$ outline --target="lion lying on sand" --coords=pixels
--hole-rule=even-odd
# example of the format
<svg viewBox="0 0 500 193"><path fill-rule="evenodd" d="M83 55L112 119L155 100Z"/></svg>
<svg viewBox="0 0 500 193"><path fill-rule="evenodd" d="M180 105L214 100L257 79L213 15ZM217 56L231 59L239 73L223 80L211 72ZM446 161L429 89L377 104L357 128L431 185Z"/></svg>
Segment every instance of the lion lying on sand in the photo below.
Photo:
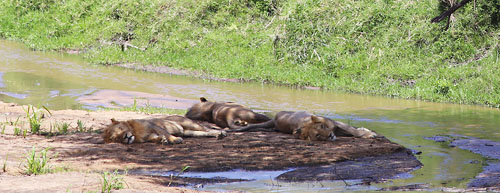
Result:
<svg viewBox="0 0 500 193"><path fill-rule="evenodd" d="M253 124L231 131L233 132L242 131L246 131L257 128L273 128L277 131L285 133L292 134L297 138L304 140L319 141L333 141L336 139L336 135L360 137L363 138L372 138L378 135L377 134L365 128L356 128L342 122L329 119L329 118L313 115L306 112L298 112L282 111L277 113L274 119L260 124Z"/></svg>
<svg viewBox="0 0 500 193"><path fill-rule="evenodd" d="M111 119L112 123L105 128L102 136L106 143L117 142L126 144L137 143L152 142L164 144L164 143L173 144L178 144L183 142L182 137L214 137L221 138L226 136L226 132L207 128L187 118L180 116L169 116L164 118L150 119L135 119L124 121L116 121L115 119Z"/></svg>
<svg viewBox="0 0 500 193"><path fill-rule="evenodd" d="M203 97L200 98L200 103L194 104L188 111L185 116L190 119L211 122L222 128L238 129L248 124L265 122L271 119L265 115L253 112L252 110L242 105L236 103L228 102L212 102Z"/></svg>

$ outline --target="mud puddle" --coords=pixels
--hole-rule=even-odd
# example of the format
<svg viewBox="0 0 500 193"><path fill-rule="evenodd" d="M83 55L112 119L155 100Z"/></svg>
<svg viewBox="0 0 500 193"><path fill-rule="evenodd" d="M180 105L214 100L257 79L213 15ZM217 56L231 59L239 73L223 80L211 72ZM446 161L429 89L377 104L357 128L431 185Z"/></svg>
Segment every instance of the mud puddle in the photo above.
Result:
<svg viewBox="0 0 500 193"><path fill-rule="evenodd" d="M236 170L217 172L187 172L180 174L176 172L147 172L143 171L136 174L159 176L173 181L172 185L179 186L184 186L198 190L215 191L226 191L231 190L253 192L334 192L350 190L351 191L372 190L376 190L376 187L367 186L360 180L313 181L289 182L275 179L281 175L294 170L295 169L291 169L272 171L261 170L259 171L250 171L238 169Z"/></svg>
<svg viewBox="0 0 500 193"><path fill-rule="evenodd" d="M372 183L379 183L394 179L411 178L412 176L407 172L417 169L423 165L413 156L409 150L384 155L358 158L351 160L337 162L327 165L292 168L281 170L261 170L253 171L240 169L236 169L227 171L207 172L175 172L149 171L145 170L139 171L130 171L129 174L138 175L146 175L157 176L169 179L177 186L185 186L200 190L221 191L228 190L256 192L322 192L355 191L363 191L380 190L380 188L375 186L371 186Z"/></svg>

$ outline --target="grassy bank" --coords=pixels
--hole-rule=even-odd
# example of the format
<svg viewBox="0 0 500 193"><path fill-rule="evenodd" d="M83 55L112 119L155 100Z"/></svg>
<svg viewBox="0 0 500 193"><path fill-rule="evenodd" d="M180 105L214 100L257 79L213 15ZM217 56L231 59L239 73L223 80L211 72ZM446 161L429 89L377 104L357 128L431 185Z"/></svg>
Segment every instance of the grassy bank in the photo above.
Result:
<svg viewBox="0 0 500 193"><path fill-rule="evenodd" d="M299 86L315 86L338 91L371 94L445 102L486 105L500 107L500 72L498 68L500 52L499 39L500 1L477 1L458 10L454 15L449 29L445 32L446 21L432 25L429 20L447 9L447 4L437 0L413 1L362 0L330 1L308 0L210 0L196 1L192 0L170 1L153 0L147 1L133 0L91 0L87 1L69 0L62 1L48 0L32 1L8 0L0 2L0 37L20 41L37 50L61 50L72 49L81 50L83 55L92 63L108 64L115 63L130 63L160 65L205 72L218 77L243 79Z"/></svg>

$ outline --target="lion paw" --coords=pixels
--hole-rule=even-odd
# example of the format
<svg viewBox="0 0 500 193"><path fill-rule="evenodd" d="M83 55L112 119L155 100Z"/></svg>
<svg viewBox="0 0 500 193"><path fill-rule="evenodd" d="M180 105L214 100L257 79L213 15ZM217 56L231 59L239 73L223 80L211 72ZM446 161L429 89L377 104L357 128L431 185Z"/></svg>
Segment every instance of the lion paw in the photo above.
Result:
<svg viewBox="0 0 500 193"><path fill-rule="evenodd" d="M217 138L218 139L222 139L226 137L227 136L227 132L223 131L219 132L220 133L216 136Z"/></svg>
<svg viewBox="0 0 500 193"><path fill-rule="evenodd" d="M179 144L183 143L183 139L180 137L175 137L173 135L169 141L169 143L174 144Z"/></svg>
<svg viewBox="0 0 500 193"><path fill-rule="evenodd" d="M162 138L160 142L162 144L169 144L169 142L165 136L162 136Z"/></svg>
<svg viewBox="0 0 500 193"><path fill-rule="evenodd" d="M358 130L363 131L363 134L359 137L364 138L374 138L378 135L376 133L370 130L363 127L359 127L361 128L357 128Z"/></svg>

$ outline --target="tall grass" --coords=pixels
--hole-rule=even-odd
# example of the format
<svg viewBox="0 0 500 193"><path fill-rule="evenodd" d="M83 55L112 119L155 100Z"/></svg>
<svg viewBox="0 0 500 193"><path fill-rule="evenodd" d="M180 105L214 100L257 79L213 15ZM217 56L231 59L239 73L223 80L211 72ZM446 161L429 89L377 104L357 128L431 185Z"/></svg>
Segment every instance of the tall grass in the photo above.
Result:
<svg viewBox="0 0 500 193"><path fill-rule="evenodd" d="M430 19L450 7L441 0L420 1L352 0L341 1L315 0L302 1L294 0L237 0L233 1L207 0L164 1L160 0L142 1L119 0L59 1L44 0L35 2L16 0L0 2L0 37L22 41L34 49L49 50L79 49L89 62L103 64L128 63L162 65L198 71L222 78L233 78L299 86L314 86L338 91L371 94L436 101L486 105L500 107L500 73L497 69L500 46L499 11L500 1L478 1L457 11L448 30L443 32L446 22L431 24Z"/></svg>

